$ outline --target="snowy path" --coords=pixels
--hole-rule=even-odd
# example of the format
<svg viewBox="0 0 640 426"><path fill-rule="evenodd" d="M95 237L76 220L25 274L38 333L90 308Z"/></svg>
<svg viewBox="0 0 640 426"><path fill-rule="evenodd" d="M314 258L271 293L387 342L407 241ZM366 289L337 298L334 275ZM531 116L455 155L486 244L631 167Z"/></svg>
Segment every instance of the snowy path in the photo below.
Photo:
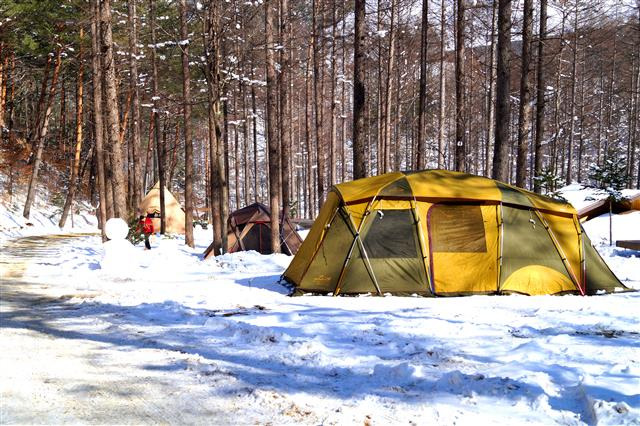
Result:
<svg viewBox="0 0 640 426"><path fill-rule="evenodd" d="M190 423L233 424L228 411L219 399L213 400L208 397L209 387L198 382L196 377L169 370L147 368L164 362L173 355L167 351L148 349L110 339L106 336L87 334L68 324L71 317L77 323L97 321L83 316L80 310L83 305L66 303L73 298L91 298L91 294L79 293L52 296L49 284L24 278L29 262L54 264L59 257L59 248L79 235L55 236L29 237L9 242L0 248L0 295L0 375L0 423L37 424L68 423L102 424L127 423L164 423L179 424Z"/></svg>

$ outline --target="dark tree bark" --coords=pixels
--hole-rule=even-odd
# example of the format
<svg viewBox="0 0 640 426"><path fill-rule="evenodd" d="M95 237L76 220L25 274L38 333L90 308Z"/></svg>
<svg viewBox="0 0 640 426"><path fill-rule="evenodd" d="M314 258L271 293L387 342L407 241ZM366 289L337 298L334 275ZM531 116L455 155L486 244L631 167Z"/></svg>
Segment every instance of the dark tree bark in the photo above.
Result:
<svg viewBox="0 0 640 426"><path fill-rule="evenodd" d="M107 128L112 159L112 183L114 191L114 215L125 220L128 218L126 198L127 190L126 182L123 145L119 137L120 132L116 71L116 64L114 59L110 0L101 0L101 28L103 56L102 60L105 98L105 113L107 121Z"/></svg>
<svg viewBox="0 0 640 426"><path fill-rule="evenodd" d="M324 60L324 55L322 54L321 25L318 21L318 16L320 12L319 0L312 0L312 19L313 33L312 38L313 60L313 94L315 109L315 119L314 124L316 147L316 175L317 205L319 211L323 202L325 187L325 151L323 134L322 130L323 118L323 90L322 81L321 64Z"/></svg>
<svg viewBox="0 0 640 426"><path fill-rule="evenodd" d="M106 241L105 229L104 225L107 219L107 205L105 165L105 159L103 141L104 128L102 106L102 72L99 47L100 45L100 12L98 0L91 0L92 10L91 28L92 38L92 88L94 128L93 130L95 141L99 202L97 214L103 241Z"/></svg>
<svg viewBox="0 0 640 426"><path fill-rule="evenodd" d="M310 66L312 54L312 46L310 45L307 49L306 63L305 68L305 136L306 158L306 180L305 184L306 192L305 202L307 214L307 218L313 217L313 183L312 172L313 160L312 149L313 147L311 133L312 110L311 105L311 68Z"/></svg>
<svg viewBox="0 0 640 426"><path fill-rule="evenodd" d="M289 58L290 40L290 9L288 0L280 0L280 43L283 49L280 49L280 71L278 80L280 108L279 112L280 122L279 131L281 155L282 197L282 217L288 217L290 206L290 166L291 156L290 149L291 127L290 122L286 119L289 108L289 88L291 75L290 70Z"/></svg>
<svg viewBox="0 0 640 426"><path fill-rule="evenodd" d="M524 0L523 7L524 7L523 18L521 70L518 133L518 152L516 168L516 186L523 188L526 186L527 170L527 157L529 149L528 141L530 132L531 96L530 76L531 70L531 53L532 23L533 19L532 0Z"/></svg>
<svg viewBox="0 0 640 426"><path fill-rule="evenodd" d="M439 104L438 127L437 167L442 170L445 166L445 124L446 102L445 94L446 88L445 61L446 17L446 0L441 0L440 40L439 83Z"/></svg>
<svg viewBox="0 0 640 426"><path fill-rule="evenodd" d="M45 107L45 103L47 94L47 86L50 72L53 59L51 55L47 55L47 60L44 71L41 85L40 94L36 109L35 118L32 126L27 138L33 148L33 152L36 152L37 138L37 133L40 129L42 111ZM37 132L34 136L33 132ZM33 157L29 160L32 161Z"/></svg>
<svg viewBox="0 0 640 426"><path fill-rule="evenodd" d="M354 54L354 74L353 105L353 178L358 179L366 176L365 153L366 138L365 117L364 111L365 105L365 69L364 65L365 57L365 41L366 33L365 10L365 0L355 0L355 13Z"/></svg>
<svg viewBox="0 0 640 426"><path fill-rule="evenodd" d="M131 146L132 158L131 165L132 181L131 208L137 208L141 199L141 187L140 172L141 168L140 153L141 148L140 111L140 103L138 83L138 43L137 34L138 28L137 5L137 0L128 0L129 59L129 82L132 99Z"/></svg>
<svg viewBox="0 0 640 426"><path fill-rule="evenodd" d="M455 170L463 172L466 170L465 163L466 125L465 121L466 117L465 104L465 69L464 65L465 51L465 0L457 0L456 31L456 122L456 136L455 159Z"/></svg>
<svg viewBox="0 0 640 426"><path fill-rule="evenodd" d="M544 122L545 108L545 94L546 86L545 65L544 61L545 55L545 45L547 37L547 0L540 0L540 16L537 67L537 73L536 114L536 124L534 148L534 191L539 194L542 188L539 179L535 179L542 174L542 161L543 157L542 148L545 126Z"/></svg>
<svg viewBox="0 0 640 426"><path fill-rule="evenodd" d="M488 72L487 70L488 78L487 108L486 137L484 155L484 167L483 172L485 176L490 176L490 155L495 139L495 94L496 72L495 61L496 63L496 54L495 31L496 22L497 0L492 0L492 14L490 30L490 46Z"/></svg>
<svg viewBox="0 0 640 426"><path fill-rule="evenodd" d="M42 155L44 147L44 143L48 132L49 122L53 107L53 99L55 95L57 81L61 65L61 56L62 50L59 46L56 56L56 61L47 99L46 104L46 108L41 126L37 130L36 148L32 171L29 183L27 196L23 213L24 218L29 219L31 207L35 198L36 187L38 183L39 171L42 161Z"/></svg>
<svg viewBox="0 0 640 426"><path fill-rule="evenodd" d="M62 229L65 225L67 217L72 205L78 183L78 177L83 138L83 98L84 88L83 81L84 77L83 46L81 40L78 55L78 72L76 80L76 117L75 128L76 126L75 139L76 139L74 157L66 200L63 209L61 217L58 226ZM83 37L83 30L81 27L80 32L80 41Z"/></svg>
<svg viewBox="0 0 640 426"><path fill-rule="evenodd" d="M254 190L254 200L256 203L259 199L258 172L258 157L257 134L257 114L256 95L255 84L251 84L251 100L252 122L252 136L253 150L254 168L253 170L254 174L253 178ZM251 76L253 81L254 74L253 64L251 64Z"/></svg>
<svg viewBox="0 0 640 426"><path fill-rule="evenodd" d="M567 150L567 160L566 183L567 185L571 183L573 178L573 163L574 149L576 105L576 86L578 54L578 3L576 2L574 10L573 46L571 82L570 95L570 102L571 104L569 121L570 119L569 140Z"/></svg>
<svg viewBox="0 0 640 426"><path fill-rule="evenodd" d="M429 0L422 0L421 30L420 61L420 71L419 90L417 144L416 153L417 169L422 170L426 168L425 130L426 122L426 107L427 103L426 84L428 44L428 6Z"/></svg>
<svg viewBox="0 0 640 426"><path fill-rule="evenodd" d="M152 90L154 129L154 138L155 142L159 185L160 211L161 228L160 230L161 234L165 234L166 230L166 210L164 189L166 185L165 180L165 152L164 145L161 141L160 111L158 75L156 52L157 45L156 30L156 0L150 0L150 15L151 37L152 48L151 49L152 75L152 81L153 83Z"/></svg>
<svg viewBox="0 0 640 426"><path fill-rule="evenodd" d="M193 232L193 212L194 208L193 195L193 150L191 120L191 104L190 81L189 58L189 38L187 26L187 5L186 0L180 0L180 24L182 55L183 93L184 138L185 150L185 244L191 247L195 247Z"/></svg>
<svg viewBox="0 0 640 426"><path fill-rule="evenodd" d="M265 0L265 43L267 86L267 138L269 158L269 193L271 213L271 249L273 253L280 253L280 205L279 194L281 189L279 175L280 170L279 163L280 157L277 134L277 100L275 91L276 85L275 54L274 50L275 48L274 38L275 29L273 5L275 0Z"/></svg>
<svg viewBox="0 0 640 426"><path fill-rule="evenodd" d="M493 163L492 178L505 182L509 181L509 159L510 137L510 90L511 28L511 0L498 0L498 32L497 55L497 84L496 107L496 126Z"/></svg>
<svg viewBox="0 0 640 426"><path fill-rule="evenodd" d="M383 107L384 113L384 117L382 129L383 133L383 162L382 171L385 173L390 171L391 167L391 139L392 95L394 83L393 78L395 63L395 54L397 33L396 26L396 14L397 0L391 0L390 9L389 39L388 48L389 54L386 69L386 74L384 90L384 103Z"/></svg>
<svg viewBox="0 0 640 426"><path fill-rule="evenodd" d="M336 20L336 0L331 0L331 19L332 33L330 49L330 77L331 81L330 90L330 118L329 167L329 186L333 186L337 181L337 150L336 143L337 135L336 112L336 63L337 59L336 48L337 41Z"/></svg>

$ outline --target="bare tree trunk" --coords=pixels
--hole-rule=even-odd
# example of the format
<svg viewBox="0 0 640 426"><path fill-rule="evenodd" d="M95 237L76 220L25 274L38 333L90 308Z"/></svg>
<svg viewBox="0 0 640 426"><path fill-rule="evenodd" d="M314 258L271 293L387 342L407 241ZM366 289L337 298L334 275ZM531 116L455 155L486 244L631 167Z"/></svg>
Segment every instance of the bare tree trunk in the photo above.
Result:
<svg viewBox="0 0 640 426"><path fill-rule="evenodd" d="M154 115L153 110L150 115L148 129L148 137L146 154L145 159L145 166L143 176L143 189L145 193L149 187L149 179L148 175L150 174L150 164L152 164L153 139L154 135ZM154 183L155 183L155 179L151 179Z"/></svg>
<svg viewBox="0 0 640 426"><path fill-rule="evenodd" d="M289 62L290 40L290 9L288 0L280 0L280 8L281 12L280 23L280 43L282 47L280 51L280 69L278 85L279 85L280 117L280 126L279 133L281 154L282 190L282 217L288 217L290 206L290 168L291 154L290 150L291 128L291 124L286 119L289 108L290 97L289 88L291 75Z"/></svg>
<svg viewBox="0 0 640 426"><path fill-rule="evenodd" d="M385 92L384 83L384 70L382 58L383 54L383 45L382 41L385 36L382 28L383 16L383 7L382 0L377 0L377 5L376 12L377 16L376 25L377 62L377 66L375 69L377 72L377 90L376 121L376 174L381 175L383 167L384 134L384 108L385 104L383 98L383 93Z"/></svg>
<svg viewBox="0 0 640 426"><path fill-rule="evenodd" d="M240 92L239 87L237 89L233 89L233 113L235 118L233 127L234 131L233 133L234 137L234 173L235 203L236 209L239 209L241 204L240 177L240 153L239 134L238 129L239 125L238 114L238 110L237 97Z"/></svg>
<svg viewBox="0 0 640 426"><path fill-rule="evenodd" d="M195 248L193 232L193 212L194 208L193 193L193 149L191 123L191 104L190 81L189 58L189 35L187 25L187 5L186 0L180 0L180 25L181 39L180 44L182 48L183 99L184 132L185 154L185 191L184 195L185 203L185 244L192 248Z"/></svg>
<svg viewBox="0 0 640 426"><path fill-rule="evenodd" d="M254 201L259 201L258 180L258 158L257 135L257 118L256 95L255 86L253 83L251 86L251 96L252 118L252 137L253 147L254 169ZM253 64L251 64L251 77L253 81L254 75Z"/></svg>
<svg viewBox="0 0 640 426"><path fill-rule="evenodd" d="M276 88L275 49L274 35L275 29L273 6L275 0L265 0L265 39L267 86L267 137L269 157L269 178L270 182L269 193L271 213L271 251L274 253L280 253L280 204L279 195L281 187L280 186L279 161L280 159L277 135L277 100L274 90Z"/></svg>
<svg viewBox="0 0 640 426"><path fill-rule="evenodd" d="M343 182L346 180L346 164L345 147L347 139L347 108L346 104L347 100L346 89L346 62L347 58L346 51L346 7L345 2L342 2L342 16L341 37L342 41L341 76L341 141L340 154L341 172L340 181Z"/></svg>
<svg viewBox="0 0 640 426"><path fill-rule="evenodd" d="M329 148L330 152L329 159L330 164L329 169L329 186L333 186L337 181L337 154L336 139L337 137L336 112L336 42L337 33L336 31L336 0L331 0L331 15L332 33L330 51L331 51L330 70L331 85L330 86L330 141Z"/></svg>
<svg viewBox="0 0 640 426"><path fill-rule="evenodd" d="M75 134L76 138L74 159L70 178L68 191L66 199L58 226L61 228L65 227L66 220L73 201L78 183L78 176L83 137L83 98L84 88L83 83L84 71L82 39L83 39L83 30L81 26L80 31L80 44L78 56L78 72L76 80L76 130Z"/></svg>
<svg viewBox="0 0 640 426"><path fill-rule="evenodd" d="M496 129L492 176L495 179L502 181L507 182L509 178L510 117L510 60L511 56L510 52L511 42L511 0L498 0L498 42L497 47L498 51L497 64Z"/></svg>
<svg viewBox="0 0 640 426"><path fill-rule="evenodd" d="M577 63L578 59L577 55L579 46L578 45L578 4L576 1L574 12L573 45L572 66L571 89L570 93L571 100L570 121L569 140L567 154L567 162L566 183L567 185L572 182L574 141L575 136L576 94Z"/></svg>
<svg viewBox="0 0 640 426"><path fill-rule="evenodd" d="M495 35L497 4L497 0L492 0L492 17L490 33L490 52L488 74L489 83L487 97L487 117L486 128L487 132L486 137L484 155L484 168L483 172L484 176L490 176L491 153L491 149L494 143L495 135L495 94L496 72L496 50Z"/></svg>
<svg viewBox="0 0 640 426"><path fill-rule="evenodd" d="M446 87L445 62L446 16L446 5L445 0L441 0L440 54L439 79L439 105L438 128L437 168L442 170L445 166L445 125L446 99L445 95Z"/></svg>
<svg viewBox="0 0 640 426"><path fill-rule="evenodd" d="M312 47L310 44L307 50L307 58L305 68L305 130L306 152L306 172L307 178L305 184L307 197L305 201L307 213L307 218L313 217L313 178L313 165L311 127L312 116L311 99L311 70L310 66L312 54Z"/></svg>
<svg viewBox="0 0 640 426"><path fill-rule="evenodd" d="M353 115L353 178L358 179L366 176L365 153L365 148L366 128L364 111L365 105L365 70L364 63L366 54L365 49L366 26L365 17L365 0L355 0L354 68Z"/></svg>
<svg viewBox="0 0 640 426"><path fill-rule="evenodd" d="M132 181L131 208L137 208L141 200L141 186L140 175L141 163L140 158L141 142L140 119L140 104L138 84L138 64L137 66L138 50L137 31L138 27L137 6L137 0L128 0L129 52L129 65L130 69L129 82L132 95L132 123L131 136L132 160L131 165Z"/></svg>
<svg viewBox="0 0 640 426"><path fill-rule="evenodd" d="M35 152L37 145L37 133L41 127L41 119L42 111L45 107L45 103L47 98L47 85L51 66L53 59L51 55L47 55L47 60L44 71L41 85L40 94L33 123L31 132L28 132L28 139L32 147L32 151ZM33 159L33 152L30 160L31 162ZM36 131L36 135L32 134Z"/></svg>
<svg viewBox="0 0 640 426"><path fill-rule="evenodd" d="M10 84L9 95L7 110L8 120L7 139L9 142L13 141L13 133L15 98L15 52L11 51L11 56L9 74ZM10 183L9 190L10 195L12 195L12 186ZM13 163L11 163L11 167L10 171L13 172ZM10 177L13 177L12 173Z"/></svg>
<svg viewBox="0 0 640 426"><path fill-rule="evenodd" d="M638 122L638 117L640 109L640 32L636 41L636 56L639 62L636 74L635 107L635 131L633 137L633 142L632 151L630 156L631 172L635 166L635 152L638 145L638 141L640 134ZM638 167L636 184L636 188L640 188L640 167ZM638 27L640 28L640 7L637 8ZM633 182L629 185L632 186Z"/></svg>
<svg viewBox="0 0 640 426"><path fill-rule="evenodd" d="M246 84L241 81L241 91L243 114L243 185L243 200L245 205L248 205L250 201L249 190L249 180L250 176L249 171L249 160L248 156L249 148L249 139L248 114L247 103Z"/></svg>
<svg viewBox="0 0 640 426"><path fill-rule="evenodd" d="M101 230L102 240L106 242L105 226L107 216L106 209L107 203L105 173L104 163L105 164L103 141L103 136L102 89L101 63L99 55L100 38L99 15L100 12L97 0L91 0L92 12L91 26L92 40L92 83L93 105L94 132L96 155L98 189L99 195L99 202L97 212L98 220Z"/></svg>
<svg viewBox="0 0 640 426"><path fill-rule="evenodd" d="M228 106L227 101L229 93L221 92L225 89L223 84L220 89L222 110L221 115L223 131L222 138L218 138L218 155L220 178L221 204L220 202L222 226L226 227L228 221L230 200L229 199L229 166L228 115ZM228 249L227 242L227 232L223 228L222 240L225 251ZM224 44L218 41L218 50L223 57L225 56L223 48Z"/></svg>
<svg viewBox="0 0 640 426"><path fill-rule="evenodd" d="M69 158L69 169L73 168L72 167L72 156L68 156L66 150L66 131L67 123L66 92L65 77L63 74L60 83L60 123L58 129L58 146L62 151L63 156L65 159ZM2 91L2 87L0 87L0 92Z"/></svg>
<svg viewBox="0 0 640 426"><path fill-rule="evenodd" d="M532 0L524 0L523 30L522 33L522 65L520 87L519 120L518 123L518 150L516 170L516 186L524 188L526 184L527 172L527 158L529 147L528 143L530 131L531 97L530 77L531 69L531 53L532 23L533 19Z"/></svg>
<svg viewBox="0 0 640 426"><path fill-rule="evenodd" d="M24 218L29 219L31 207L35 198L36 187L38 183L39 168L42 162L42 155L44 147L44 143L48 132L49 121L53 107L53 99L55 95L57 81L61 65L61 58L62 48L59 46L56 56L56 62L46 104L46 109L42 124L38 130L37 137L36 152L34 160L33 167L29 183L28 192L23 213Z"/></svg>
<svg viewBox="0 0 640 426"><path fill-rule="evenodd" d="M390 171L391 167L390 150L391 152L391 110L392 106L391 102L393 89L393 78L395 63L395 50L397 33L396 26L396 14L397 0L391 0L391 13L389 31L389 46L388 44L389 55L387 63L386 77L385 81L384 116L383 133L384 131L383 142L384 143L383 150L383 166L382 171L385 173Z"/></svg>
<svg viewBox="0 0 640 426"><path fill-rule="evenodd" d="M584 118L585 118L585 69L585 54L583 49L581 72L580 75L580 91L579 124L578 154L577 175L577 181L582 183L583 175L583 165L584 143L585 132L587 131Z"/></svg>
<svg viewBox="0 0 640 426"><path fill-rule="evenodd" d="M465 164L466 137L465 118L466 113L464 104L465 84L465 71L464 67L465 51L465 0L457 0L456 31L456 127L455 169L462 172L466 171Z"/></svg>
<svg viewBox="0 0 640 426"><path fill-rule="evenodd" d="M618 50L617 41L617 32L614 30L613 39L613 54L608 93L608 99L606 103L607 109L607 114L604 150L604 158L610 158L610 144L616 127L613 122L614 93L614 89L616 78L617 48ZM617 16L617 10L616 12L616 18Z"/></svg>
<svg viewBox="0 0 640 426"><path fill-rule="evenodd" d="M117 93L116 67L113 50L113 44L111 18L111 11L110 0L101 0L101 25L103 60L103 72L104 88L106 97L105 101L107 124L107 128L109 137L112 156L112 169L114 193L114 212L116 216L126 220L128 215L127 211L126 194L127 190L126 186L123 144L119 139L119 132L120 128Z"/></svg>
<svg viewBox="0 0 640 426"><path fill-rule="evenodd" d="M558 57L556 71L556 76L554 88L554 134L552 139L550 157L550 167L551 173L556 174L557 172L557 150L560 133L560 121L561 79L563 68L564 37L565 33L566 14L562 13L561 29L560 34L560 47L556 57Z"/></svg>
<svg viewBox="0 0 640 426"><path fill-rule="evenodd" d="M317 21L317 16L320 12L319 0L313 0L313 34L312 38L313 54L313 87L315 110L315 128L316 150L316 162L317 166L316 170L317 180L316 184L317 192L317 208L320 209L323 202L325 188L324 184L325 176L325 162L324 141L322 129L322 122L323 104L321 66L322 56L320 51L322 48L322 43L320 40L320 25Z"/></svg>
<svg viewBox="0 0 640 426"><path fill-rule="evenodd" d="M541 192L541 184L538 178L542 173L542 162L543 158L542 149L545 127L544 123L545 97L546 86L545 75L545 55L544 53L547 36L547 0L540 0L540 23L539 30L537 76L536 113L536 124L534 148L534 190L537 194Z"/></svg>
<svg viewBox="0 0 640 426"><path fill-rule="evenodd" d="M420 61L420 74L419 87L418 110L418 126L416 155L417 169L422 170L426 168L425 130L426 122L426 111L427 99L426 90L428 43L428 6L429 0L422 0L421 30Z"/></svg>
<svg viewBox="0 0 640 426"><path fill-rule="evenodd" d="M166 230L166 210L164 189L166 185L165 180L165 159L164 144L161 143L160 132L160 113L158 75L156 53L157 46L156 29L156 0L149 0L150 4L150 15L151 37L152 48L151 49L152 75L152 92L154 124L154 137L156 149L156 155L158 167L160 206L161 234L165 234Z"/></svg>
<svg viewBox="0 0 640 426"><path fill-rule="evenodd" d="M5 116L6 94L6 88L7 82L5 76L8 72L8 63L9 55L7 54L3 55L4 47L4 42L0 41L0 129L3 129L5 126Z"/></svg>

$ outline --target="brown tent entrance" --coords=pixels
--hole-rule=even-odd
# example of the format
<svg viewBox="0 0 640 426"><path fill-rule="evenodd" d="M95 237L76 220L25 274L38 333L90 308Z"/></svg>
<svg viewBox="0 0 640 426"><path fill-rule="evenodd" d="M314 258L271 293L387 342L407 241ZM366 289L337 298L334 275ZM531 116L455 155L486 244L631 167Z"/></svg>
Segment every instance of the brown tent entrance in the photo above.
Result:
<svg viewBox="0 0 640 426"><path fill-rule="evenodd" d="M233 212L229 216L227 224L227 252L231 253L241 251L254 250L262 254L271 254L271 213L269 208L260 203L255 203ZM295 230L295 227L288 218L281 217L280 225L281 227L281 252L288 255L295 255L302 243L302 239ZM207 258L213 253L213 242L204 253L204 257Z"/></svg>

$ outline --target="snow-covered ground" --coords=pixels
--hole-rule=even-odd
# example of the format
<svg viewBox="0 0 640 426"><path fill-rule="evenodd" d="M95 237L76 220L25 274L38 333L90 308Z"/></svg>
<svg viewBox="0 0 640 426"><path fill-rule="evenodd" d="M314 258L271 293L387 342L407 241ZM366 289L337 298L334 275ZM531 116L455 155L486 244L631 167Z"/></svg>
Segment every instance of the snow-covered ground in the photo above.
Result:
<svg viewBox="0 0 640 426"><path fill-rule="evenodd" d="M477 296L460 298L290 297L277 280L292 258L284 255L263 256L249 251L202 261L199 257L211 240L210 231L196 229L196 249L185 247L182 238L154 238L150 252L137 245L133 255L119 260L129 272L126 279L116 269L101 269L103 247L98 235L46 241L47 250L24 254L33 257L24 267L23 284L11 284L11 297L2 296L0 348L0 423L196 423L219 424L563 424L640 424L640 292L590 297L568 296ZM640 288L640 256L635 252L608 247L608 217L599 217L585 224L586 231L615 273L630 287ZM0 219L4 235L60 232L53 226L38 224L16 230L17 210L0 206ZM640 212L614 216L614 235L640 239Z"/></svg>

